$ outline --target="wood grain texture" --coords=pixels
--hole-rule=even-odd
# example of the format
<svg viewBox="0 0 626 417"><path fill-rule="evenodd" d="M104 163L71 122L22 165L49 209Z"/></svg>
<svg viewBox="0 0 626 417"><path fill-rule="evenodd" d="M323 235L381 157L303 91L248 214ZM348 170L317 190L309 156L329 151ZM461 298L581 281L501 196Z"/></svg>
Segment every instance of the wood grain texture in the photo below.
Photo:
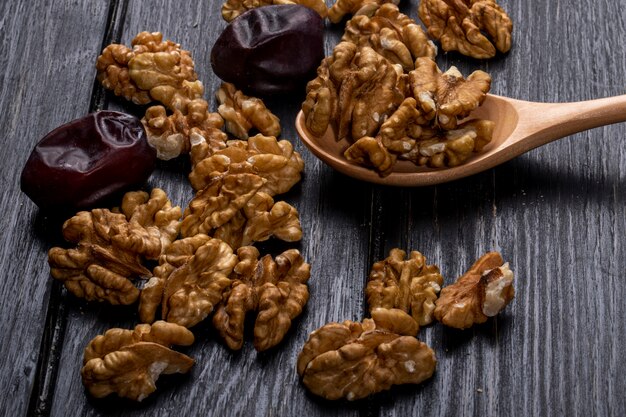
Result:
<svg viewBox="0 0 626 417"><path fill-rule="evenodd" d="M475 416L621 416L626 415L626 353L626 282L622 272L626 263L626 124L615 125L577 134L531 152L497 168L454 183L418 189L389 188L360 183L335 172L317 160L298 142L292 123L303 95L268 101L268 106L281 118L285 137L302 153L306 163L304 180L283 198L299 209L305 237L299 244L264 244L261 250L276 254L288 247L298 247L312 266L310 302L280 347L260 355L253 351L250 332L241 352L228 352L206 322L193 329L198 342L183 351L198 361L189 375L164 377L158 382L159 391L139 404L117 399L93 400L85 394L79 373L84 346L95 336L112 327L132 328L138 321L135 309L84 303L51 285L45 251L59 240L58 224L40 215L18 188L18 174L34 143L49 130L93 108L112 108L141 115L143 111L93 87L94 63L104 38L127 43L141 30L158 31L191 51L209 99L219 84L209 65L210 48L224 26L219 1L191 2L113 0L94 2L83 0L37 7L14 1L0 3L0 64L11 70L0 73L0 103L5 115L0 119L5 147L14 146L2 168L3 233L0 251L4 279L0 285L1 341L0 371L8 388L0 400L1 414L14 416L31 415L96 415L317 416ZM440 266L448 284L461 274L485 251L498 249L516 272L516 298L502 315L463 333L436 324L423 329L418 337L434 348L439 362L434 378L418 386L403 386L356 403L323 401L305 392L295 373L295 357L311 331L330 321L359 320L367 314L363 290L371 264L385 257L392 247L420 250L430 261ZM465 74L480 68L493 74L492 93L533 101L574 101L623 94L626 86L626 1L598 0L501 2L515 23L513 50L491 61L475 61L453 53L437 56L442 69L454 64ZM176 204L185 206L193 195L186 179L189 163L182 159L161 164L147 186L164 188ZM341 26L329 26L325 43L329 52L342 33ZM416 18L417 0L403 1L402 10ZM35 374L47 377L32 391ZM115 12L107 28L109 5Z"/></svg>
<svg viewBox="0 0 626 417"><path fill-rule="evenodd" d="M26 415L35 379L41 377L40 384L53 384L53 373L44 375L38 371L38 361L50 294L55 293L46 263L48 248L55 239L48 229L48 223L19 188L19 175L32 148L38 140L55 127L86 113L90 98L93 67L84 65L89 49L101 42L101 30L106 20L107 2L50 2L46 3L9 1L0 3L0 105L1 110L0 125L2 149L0 209L3 214L0 220L0 262L2 266L0 282L0 353L0 367L3 394L0 398L0 409L3 415L19 416ZM49 335L55 334L53 325L49 330ZM49 363L42 363L43 370L47 369Z"/></svg>

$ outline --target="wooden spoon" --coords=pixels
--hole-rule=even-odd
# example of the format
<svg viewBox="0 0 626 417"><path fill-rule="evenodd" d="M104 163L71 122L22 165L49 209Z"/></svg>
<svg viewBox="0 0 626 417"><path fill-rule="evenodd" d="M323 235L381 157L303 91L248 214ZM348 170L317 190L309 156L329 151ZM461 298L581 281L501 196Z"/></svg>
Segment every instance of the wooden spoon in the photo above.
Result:
<svg viewBox="0 0 626 417"><path fill-rule="evenodd" d="M443 183L475 174L499 165L530 150L566 136L589 129L605 125L626 121L626 95L573 103L544 103L523 101L489 94L481 106L472 113L470 118L479 118L493 120L496 124L492 141L488 146L461 165L453 168L439 169L424 168L407 161L398 161L390 175L382 178L373 170L350 163L344 158L343 153L350 144L345 140L336 142L334 133L330 127L323 137L316 137L307 131L303 114L301 110L296 119L296 128L303 142L317 157L338 171L355 178L374 183L398 186L423 186Z"/></svg>

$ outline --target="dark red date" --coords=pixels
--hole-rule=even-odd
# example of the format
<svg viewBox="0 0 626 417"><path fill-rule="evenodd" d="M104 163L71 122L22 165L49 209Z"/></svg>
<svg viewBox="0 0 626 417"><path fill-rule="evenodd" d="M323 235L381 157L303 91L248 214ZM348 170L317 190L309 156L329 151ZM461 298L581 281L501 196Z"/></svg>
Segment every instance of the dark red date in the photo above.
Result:
<svg viewBox="0 0 626 417"><path fill-rule="evenodd" d="M233 20L219 37L211 51L211 63L213 70L221 79L235 84L238 88L257 96L288 93L302 87L311 79L315 77L315 72L324 56L323 41L323 21L315 11L301 5L272 5L249 10Z"/></svg>
<svg viewBox="0 0 626 417"><path fill-rule="evenodd" d="M59 127L46 135L35 147L26 163L21 175L21 189L33 202L46 211L68 211L92 207L115 194L143 184L154 170L156 161L156 151L148 145L146 134L140 120L130 115L112 111L102 111L93 113Z"/></svg>

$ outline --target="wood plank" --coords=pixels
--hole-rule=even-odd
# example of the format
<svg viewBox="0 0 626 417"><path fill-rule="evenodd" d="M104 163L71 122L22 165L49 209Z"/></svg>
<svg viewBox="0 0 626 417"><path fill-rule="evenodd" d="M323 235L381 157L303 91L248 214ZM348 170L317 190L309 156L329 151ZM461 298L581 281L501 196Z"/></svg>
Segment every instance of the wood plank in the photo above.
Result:
<svg viewBox="0 0 626 417"><path fill-rule="evenodd" d="M586 415L620 416L626 412L624 373L626 366L619 348L626 342L626 326L613 320L626 314L626 286L619 268L626 263L623 240L626 215L624 200L624 146L626 125L622 124L578 134L532 152L491 171L455 183L387 196L382 201L403 201L404 217L391 203L383 207L383 218L402 218L395 228L389 220L383 228L398 239L389 245L409 243L408 249L417 248L441 265L448 284L461 274L482 251L499 249L516 273L516 298L501 316L466 332L449 330L438 324L423 330L420 336L436 350L439 362L434 378L418 387L404 387L381 397L380 416L419 416ZM499 1L514 20L514 47L508 55L485 64L450 54L442 61L459 66L464 73L475 68L486 69L493 77L492 92L522 99L542 101L573 101L624 94L626 54L623 44L626 19L622 4L600 0L589 2L517 2Z"/></svg>
<svg viewBox="0 0 626 417"><path fill-rule="evenodd" d="M293 122L303 95L268 101L268 105L283 121L283 138L289 139L305 159L304 181L283 197L299 210L304 233L304 241L295 245L262 245L276 253L277 248L298 247L312 266L309 303L282 345L270 352L258 354L252 348L250 334L241 352L231 352L220 342L207 322L193 329L198 341L185 351L198 361L189 376L163 378L158 383L159 391L139 405L111 398L98 402L87 397L82 386L79 373L84 346L95 336L112 327L132 328L138 321L134 310L87 304L68 297L67 335L61 357L59 376L51 415L65 416L69 410L78 415L144 415L167 416L174 412L184 415L339 415L346 416L359 414L362 405L346 404L338 408L336 404L314 398L299 384L295 369L296 357L311 331L330 321L357 320L363 316L363 278L367 268L371 191L369 186L335 173L311 155L297 139ZM126 44L141 30L162 31L166 37L180 43L193 54L199 76L206 88L205 96L211 97L221 81L212 74L209 63L210 48L225 25L219 13L221 2L177 5L174 13L169 1L147 2L134 1L129 4L121 38ZM165 163L151 176L150 185L164 188L177 204L185 205L193 195L186 178L187 163L183 160ZM108 95L105 107L133 111L131 107ZM327 41L329 47L335 43L340 32L336 31Z"/></svg>
<svg viewBox="0 0 626 417"><path fill-rule="evenodd" d="M3 116L0 120L1 141L5 151L1 170L2 192L0 196L2 239L0 246L0 262L3 266L0 284L0 317L0 332L3 336L0 342L0 371L3 376L3 394L0 400L0 409L6 415L18 416L26 414L35 379L40 384L49 386L54 383L54 375L45 375L38 370L38 357L48 310L48 296L54 291L46 263L47 250L54 240L47 229L47 222L34 205L19 189L19 174L34 144L49 131L63 123L85 114L90 98L93 67L83 65L91 45L100 43L103 26L106 20L107 4L103 2L76 2L62 1L43 4L32 2L0 2L0 64L4 70L0 73L0 106L3 110ZM50 335L54 334L54 328L50 328ZM31 412L38 413L35 406Z"/></svg>

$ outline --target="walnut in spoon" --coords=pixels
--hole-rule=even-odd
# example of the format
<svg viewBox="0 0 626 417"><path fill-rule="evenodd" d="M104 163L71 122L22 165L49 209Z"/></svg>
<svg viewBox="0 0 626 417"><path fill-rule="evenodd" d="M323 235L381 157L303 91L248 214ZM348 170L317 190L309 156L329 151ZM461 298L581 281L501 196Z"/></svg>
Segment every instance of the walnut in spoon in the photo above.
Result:
<svg viewBox="0 0 626 417"><path fill-rule="evenodd" d="M304 123L304 116L301 111L296 118L296 127L303 142L317 157L340 172L358 179L375 183L398 186L425 186L448 182L475 174L492 168L535 148L575 133L597 127L626 121L626 95L580 102L564 103L545 103L524 101L488 94L482 105L470 114L470 119L478 119L489 120L495 123L491 142L480 152L474 155L461 165L445 169L433 169L418 167L407 161L397 162L388 176L382 177L372 170L352 164L345 159L343 154L348 145L347 141L337 142L331 127L321 136L315 136L309 133Z"/></svg>

